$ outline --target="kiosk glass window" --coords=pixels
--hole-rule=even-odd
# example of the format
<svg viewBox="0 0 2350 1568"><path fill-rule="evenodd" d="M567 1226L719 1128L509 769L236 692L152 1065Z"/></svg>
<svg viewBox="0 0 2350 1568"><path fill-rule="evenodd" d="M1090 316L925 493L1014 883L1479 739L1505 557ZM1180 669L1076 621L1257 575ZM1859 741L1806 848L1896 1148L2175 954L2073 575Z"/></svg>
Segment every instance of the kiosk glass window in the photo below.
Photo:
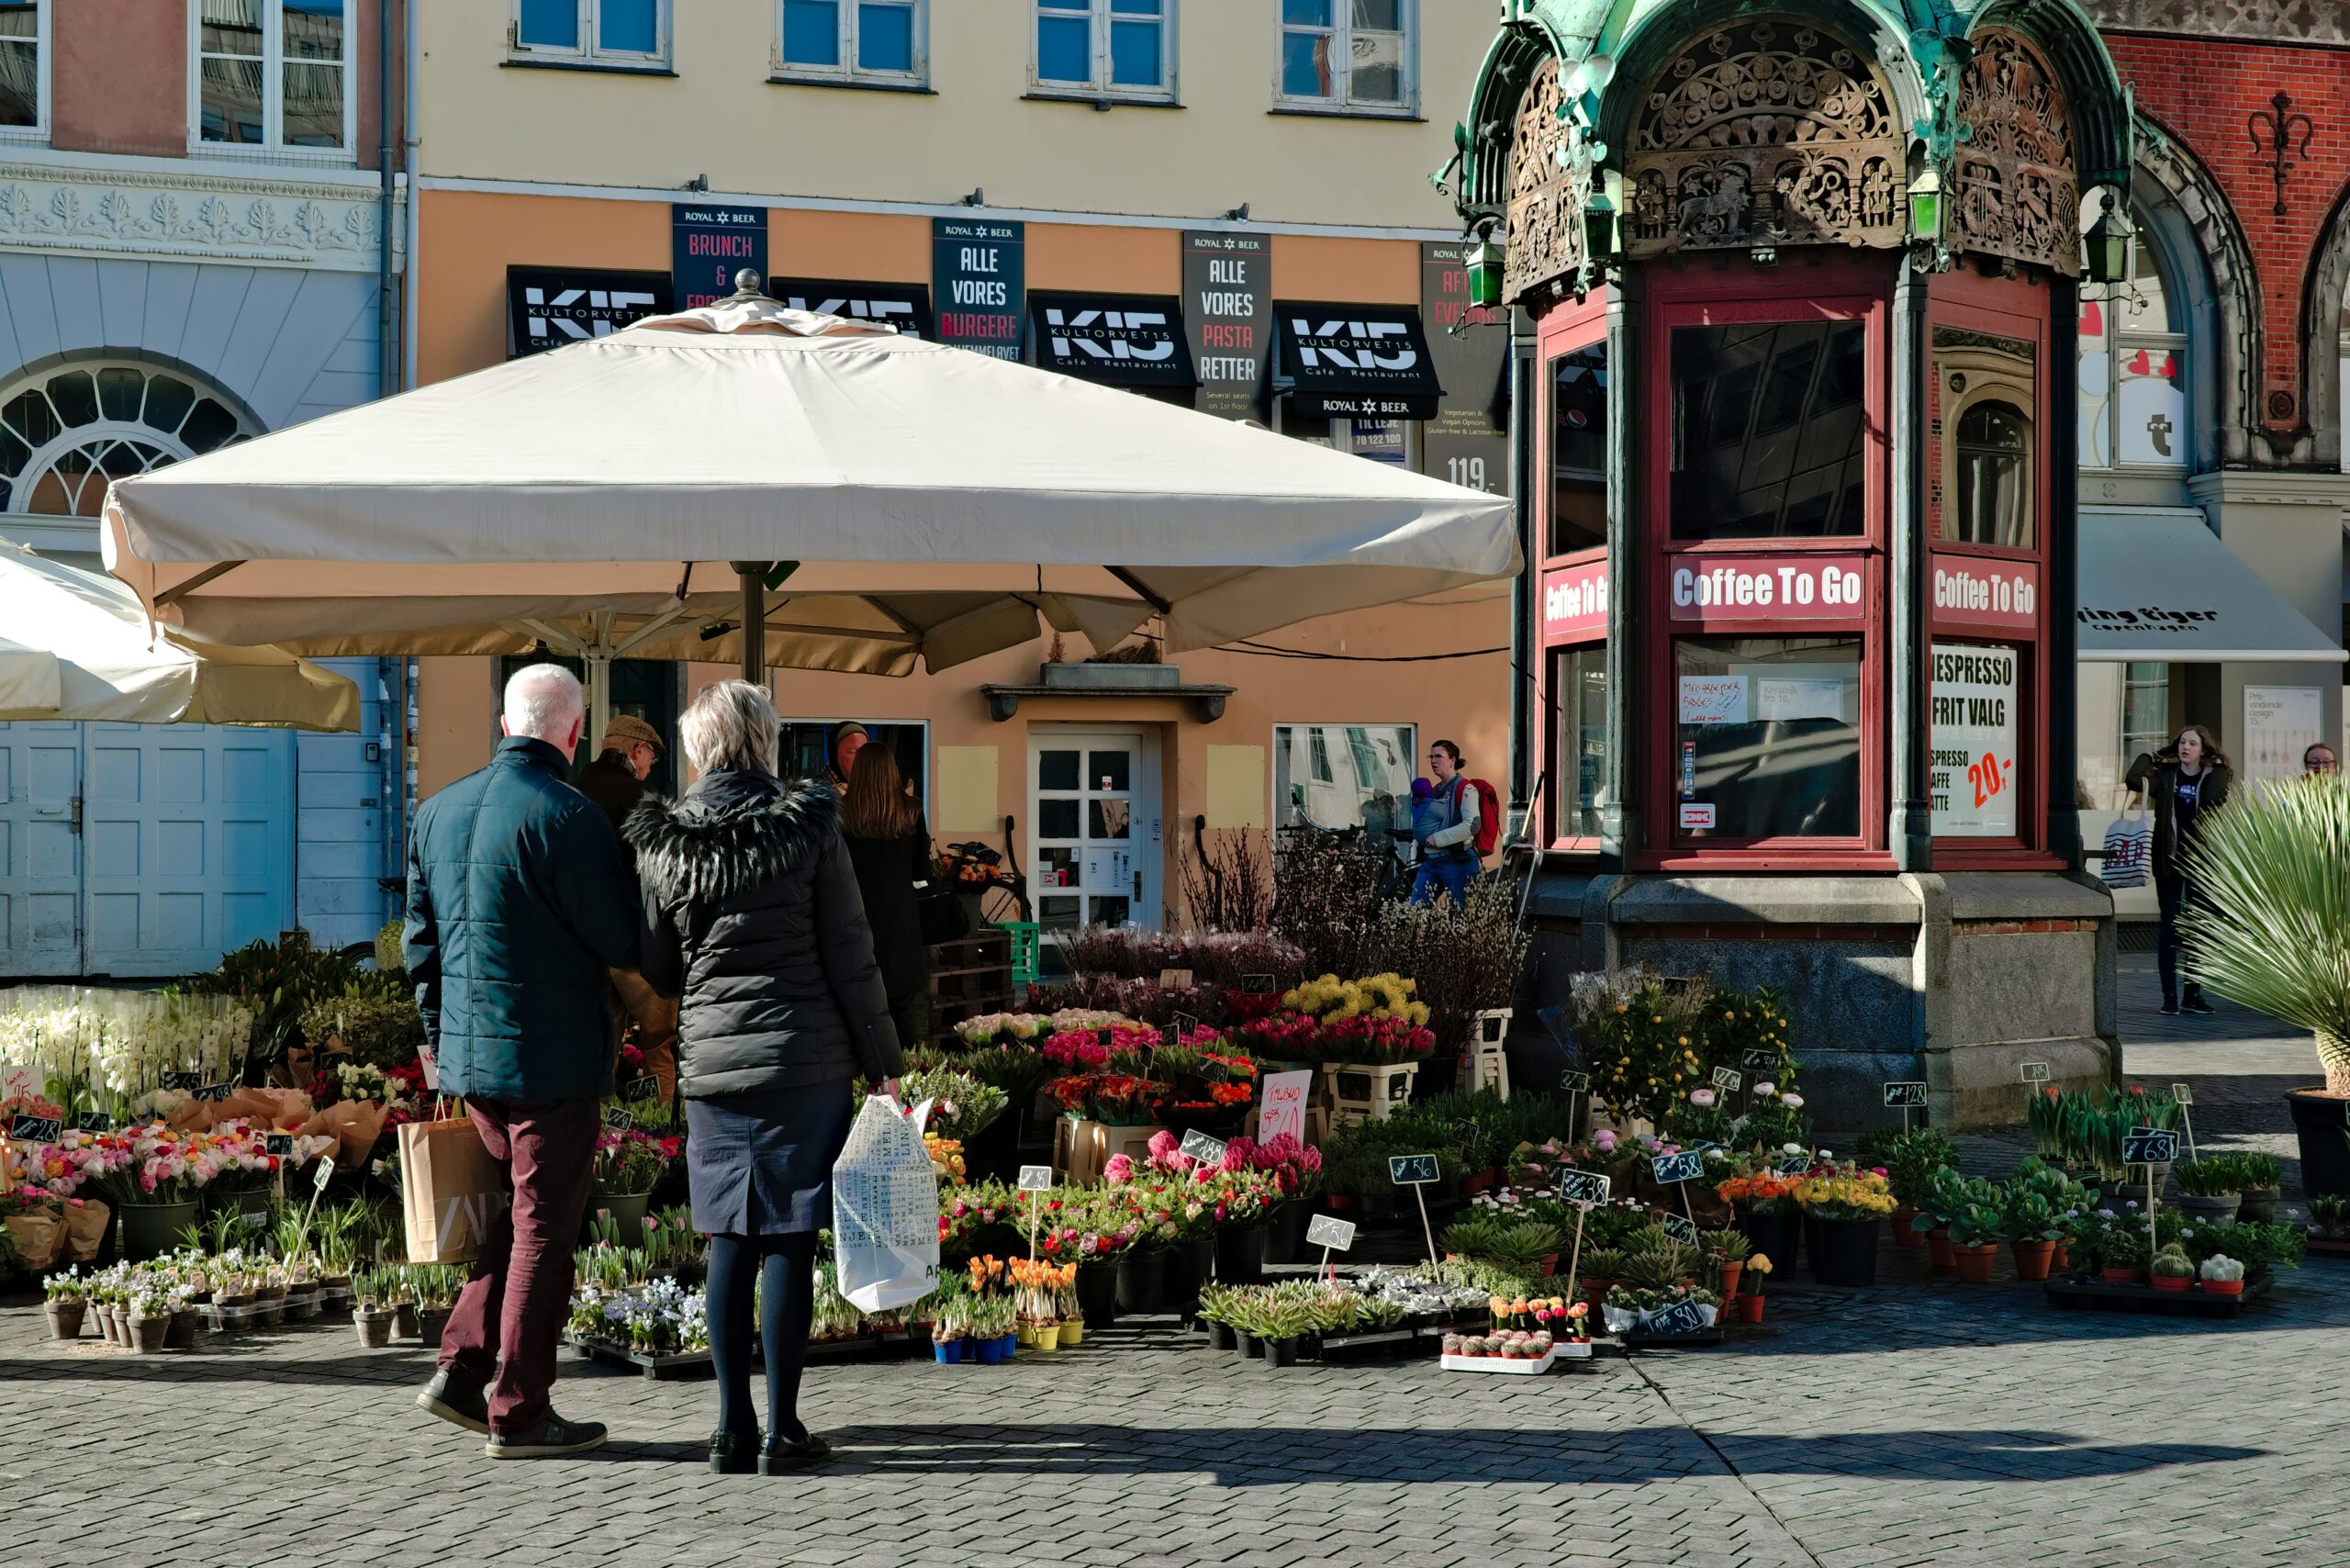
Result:
<svg viewBox="0 0 2350 1568"><path fill-rule="evenodd" d="M1680 541L1853 536L1865 532L1866 325L1858 319L1680 326L1670 333L1670 500L1672 538Z"/></svg>
<svg viewBox="0 0 2350 1568"><path fill-rule="evenodd" d="M1570 351L1552 359L1550 460L1552 486L1549 551L1554 556L1605 545L1607 523L1607 370L1605 342Z"/></svg>
<svg viewBox="0 0 2350 1568"><path fill-rule="evenodd" d="M1603 642L1554 649L1550 656L1549 692L1551 709L1551 767L1548 787L1552 801L1553 840L1595 839L1600 836L1602 812L1612 801L1612 772L1609 763L1606 723L1607 699L1606 644Z"/></svg>
<svg viewBox="0 0 2350 1568"><path fill-rule="evenodd" d="M1862 835L1861 700L1862 644L1858 638L1706 637L1674 642L1674 753L1670 760L1674 833L1682 839L1743 841L1790 838L1852 839Z"/></svg>
<svg viewBox="0 0 2350 1568"><path fill-rule="evenodd" d="M2030 551L2037 546L2037 487L2034 455L2037 397L2035 347L2030 341L1971 327L1937 324L1932 330L1933 375L1930 427L1933 453L1928 505L1934 536L1953 543Z"/></svg>

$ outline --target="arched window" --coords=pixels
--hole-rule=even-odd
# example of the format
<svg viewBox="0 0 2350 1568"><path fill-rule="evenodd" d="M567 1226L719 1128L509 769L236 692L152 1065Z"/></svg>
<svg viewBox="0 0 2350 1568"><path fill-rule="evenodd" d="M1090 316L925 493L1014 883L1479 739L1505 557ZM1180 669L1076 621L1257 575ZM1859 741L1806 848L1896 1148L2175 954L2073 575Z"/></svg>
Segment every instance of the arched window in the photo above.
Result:
<svg viewBox="0 0 2350 1568"><path fill-rule="evenodd" d="M2132 244L2132 283L2106 286L2101 298L2084 298L2080 317L2080 467L2100 469L2119 467L2183 470L2189 465L2186 387L2187 335L2177 316L2178 292L2167 286L2157 249L2142 237Z"/></svg>
<svg viewBox="0 0 2350 1568"><path fill-rule="evenodd" d="M225 398L188 375L136 363L74 362L28 377L0 397L0 478L6 483L8 511L95 519L102 510L107 484L247 439L258 432Z"/></svg>
<svg viewBox="0 0 2350 1568"><path fill-rule="evenodd" d="M2031 420L2020 410L2005 401L1985 400L1974 403L1960 415L1956 429L1957 506L1954 538L1965 543L2021 549L2033 548L2031 454Z"/></svg>

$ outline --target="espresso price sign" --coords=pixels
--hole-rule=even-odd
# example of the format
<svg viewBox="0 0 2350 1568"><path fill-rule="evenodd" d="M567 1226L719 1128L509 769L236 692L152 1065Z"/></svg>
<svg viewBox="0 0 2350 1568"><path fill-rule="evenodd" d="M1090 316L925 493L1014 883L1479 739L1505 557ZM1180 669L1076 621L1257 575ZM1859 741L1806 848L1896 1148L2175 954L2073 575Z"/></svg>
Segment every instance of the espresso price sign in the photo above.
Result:
<svg viewBox="0 0 2350 1568"><path fill-rule="evenodd" d="M54 1144L62 1130L60 1118L18 1114L11 1118L8 1136L12 1141L35 1144Z"/></svg>
<svg viewBox="0 0 2350 1568"><path fill-rule="evenodd" d="M1698 1231L1694 1220L1686 1216L1665 1214L1660 1216L1661 1226L1669 1238L1684 1245L1695 1246L1698 1240Z"/></svg>
<svg viewBox="0 0 2350 1568"><path fill-rule="evenodd" d="M1696 1334L1706 1327L1701 1306L1695 1302L1684 1300L1651 1315L1642 1332L1651 1337L1683 1336Z"/></svg>
<svg viewBox="0 0 2350 1568"><path fill-rule="evenodd" d="M1748 1048L1741 1053L1741 1065L1746 1070L1766 1071L1772 1069L1777 1059L1776 1053L1768 1049Z"/></svg>
<svg viewBox="0 0 2350 1568"><path fill-rule="evenodd" d="M2046 1083L2050 1077L2049 1064L2040 1061L2027 1061L2020 1064L2021 1081L2026 1083Z"/></svg>
<svg viewBox="0 0 2350 1568"><path fill-rule="evenodd" d="M88 1133L105 1133L112 1131L114 1126L113 1117L106 1112L93 1112L81 1113L76 1118L75 1125L78 1131Z"/></svg>
<svg viewBox="0 0 2350 1568"><path fill-rule="evenodd" d="M1023 1192L1043 1192L1050 1189L1054 1185L1052 1168L1047 1165L1024 1165L1019 1168L1016 1189Z"/></svg>
<svg viewBox="0 0 2350 1568"><path fill-rule="evenodd" d="M265 1134L263 1139L265 1155L283 1159L291 1158L294 1152L294 1138L290 1134L279 1133Z"/></svg>
<svg viewBox="0 0 2350 1568"><path fill-rule="evenodd" d="M634 1118L626 1111L617 1106L607 1106L603 1114L603 1121L606 1127L615 1131L631 1131L634 1129Z"/></svg>
<svg viewBox="0 0 2350 1568"><path fill-rule="evenodd" d="M1742 1074L1737 1070L1725 1067L1714 1069L1710 1080L1717 1088L1729 1092L1736 1092L1741 1088L1743 1081Z"/></svg>
<svg viewBox="0 0 2350 1568"><path fill-rule="evenodd" d="M2123 1159L2126 1164L2138 1165L2165 1164L2176 1160L2177 1149L2177 1133L2142 1126L2128 1131L2123 1141Z"/></svg>
<svg viewBox="0 0 2350 1568"><path fill-rule="evenodd" d="M649 1075L632 1080L621 1086L620 1092L621 1098L625 1102L637 1103L653 1099L658 1092L658 1080Z"/></svg>

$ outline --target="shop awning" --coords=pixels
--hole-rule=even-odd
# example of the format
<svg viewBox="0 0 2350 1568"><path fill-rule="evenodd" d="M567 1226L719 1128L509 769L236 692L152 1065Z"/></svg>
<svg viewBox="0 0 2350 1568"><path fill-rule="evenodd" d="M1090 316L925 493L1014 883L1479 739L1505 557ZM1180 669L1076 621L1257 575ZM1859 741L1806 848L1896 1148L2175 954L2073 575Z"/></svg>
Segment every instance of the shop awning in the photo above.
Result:
<svg viewBox="0 0 2350 1568"><path fill-rule="evenodd" d="M786 277L770 280L768 295L789 308L889 326L906 335L928 341L936 337L930 288L927 284L883 283L834 279Z"/></svg>
<svg viewBox="0 0 2350 1568"><path fill-rule="evenodd" d="M1037 365L1107 386L1187 388L1198 384L1178 297L1048 292L1032 292L1029 297Z"/></svg>
<svg viewBox="0 0 2350 1568"><path fill-rule="evenodd" d="M1291 399L1291 410L1303 418L1434 419L1443 389L1439 385L1417 307L1307 302L1276 302L1275 390Z"/></svg>
<svg viewBox="0 0 2350 1568"><path fill-rule="evenodd" d="M2079 530L2078 657L2095 661L2222 662L2340 662L2349 655L2232 554L2195 508L2081 508Z"/></svg>

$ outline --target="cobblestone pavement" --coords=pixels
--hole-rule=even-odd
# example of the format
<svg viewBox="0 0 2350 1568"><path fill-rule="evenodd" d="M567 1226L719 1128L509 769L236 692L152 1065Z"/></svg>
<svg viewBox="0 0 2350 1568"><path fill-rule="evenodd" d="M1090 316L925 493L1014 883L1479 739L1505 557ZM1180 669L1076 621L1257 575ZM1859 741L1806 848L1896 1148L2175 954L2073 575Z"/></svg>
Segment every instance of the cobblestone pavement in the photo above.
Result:
<svg viewBox="0 0 2350 1568"><path fill-rule="evenodd" d="M156 1359L43 1341L37 1308L0 1307L0 1494L12 1503L8 1565L338 1563L1113 1565L1160 1568L1203 1563L1747 1568L1943 1564L2350 1564L2350 1525L2337 1506L2350 1481L2348 1261L2313 1260L2232 1325L2055 1311L2029 1285L1958 1286L1924 1278L1922 1254L1886 1249L1876 1288L1841 1292L1782 1282L1764 1324L1719 1349L1651 1354L1538 1380L1444 1373L1426 1364L1264 1372L1165 1327L1093 1336L1082 1350L1001 1370L898 1362L814 1369L802 1410L843 1447L839 1462L794 1480L710 1475L699 1449L715 1408L708 1383L653 1383L566 1360L557 1401L566 1414L610 1422L615 1442L587 1459L501 1464L408 1403L430 1368L421 1350L362 1351L346 1328L290 1327ZM2131 1053L2133 1076L2195 1081L2210 1141L2272 1140L2284 1121L2268 1082L2311 1073L2306 1044L2243 1020L2240 1037L2143 1044ZM1969 1162L2004 1170L2005 1140L1969 1140Z"/></svg>

